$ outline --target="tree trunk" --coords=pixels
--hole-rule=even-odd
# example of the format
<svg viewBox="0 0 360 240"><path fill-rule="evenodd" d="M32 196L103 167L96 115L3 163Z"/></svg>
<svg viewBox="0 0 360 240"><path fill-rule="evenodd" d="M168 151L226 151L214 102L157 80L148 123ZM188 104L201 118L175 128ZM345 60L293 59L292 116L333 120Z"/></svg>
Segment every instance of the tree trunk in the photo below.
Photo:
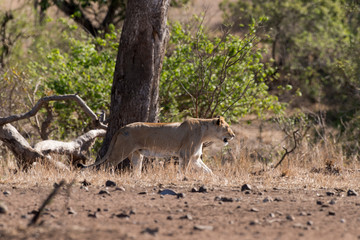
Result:
<svg viewBox="0 0 360 240"><path fill-rule="evenodd" d="M109 124L104 142L99 153L100 157L104 156L111 140L116 131L123 126L130 123L139 121L144 122L155 122L158 120L159 104L158 100L159 92L159 81L168 33L166 23L169 0L129 0L127 6L125 21L123 26L117 58L112 88Z"/></svg>

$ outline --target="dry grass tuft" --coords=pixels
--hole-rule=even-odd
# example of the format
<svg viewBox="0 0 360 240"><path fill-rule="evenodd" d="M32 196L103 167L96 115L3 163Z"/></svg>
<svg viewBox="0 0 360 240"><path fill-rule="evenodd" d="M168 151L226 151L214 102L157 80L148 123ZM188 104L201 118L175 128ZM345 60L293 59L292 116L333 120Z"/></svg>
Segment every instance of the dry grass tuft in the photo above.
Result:
<svg viewBox="0 0 360 240"><path fill-rule="evenodd" d="M64 178L68 183L74 181L76 185L85 180L96 186L103 186L107 180L115 181L118 185L126 187L171 186L191 186L203 184L216 187L229 186L240 186L245 183L253 185L260 189L273 188L306 188L310 189L327 188L357 189L360 181L360 169L358 161L346 157L337 143L323 142L312 144L302 142L294 152L288 155L278 169L272 168L282 156L282 146L291 144L282 140L281 133L277 131L272 134L262 127L263 135L261 143L256 142L257 137L253 128L248 129L238 127L237 132L238 139L233 141L229 147L222 149L217 145L204 150L204 162L214 171L214 177L194 171L187 171L186 179L178 174L177 165L171 164L164 165L159 162L155 162L144 169L141 177L134 176L130 171L118 172L87 170L83 171L74 168L69 171L58 170L44 164L38 163L26 172L21 171L14 166L14 162L10 159L1 162L0 169L0 183L24 187L39 186L51 186L55 183L59 183Z"/></svg>

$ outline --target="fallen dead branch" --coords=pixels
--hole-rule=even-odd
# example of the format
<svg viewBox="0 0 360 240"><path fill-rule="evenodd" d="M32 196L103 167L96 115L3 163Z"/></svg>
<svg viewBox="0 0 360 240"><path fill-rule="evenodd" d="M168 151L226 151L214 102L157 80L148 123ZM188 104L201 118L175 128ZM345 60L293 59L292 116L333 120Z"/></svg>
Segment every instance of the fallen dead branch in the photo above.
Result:
<svg viewBox="0 0 360 240"><path fill-rule="evenodd" d="M0 139L12 152L15 156L17 165L22 169L26 169L34 162L39 160L44 160L61 169L67 169L63 164L52 159L50 154L57 154L66 155L72 159L72 161L86 161L87 159L86 155L96 139L96 138L105 136L107 126L103 123L104 119L100 117L100 120L96 115L79 96L75 94L70 95L50 96L41 98L29 112L0 118ZM35 116L38 111L44 106L48 106L47 102L54 101L65 101L71 100L75 101L90 118L92 118L94 126L100 129L93 129L72 141L66 142L51 140L46 140L38 143L32 148L25 138L10 123Z"/></svg>

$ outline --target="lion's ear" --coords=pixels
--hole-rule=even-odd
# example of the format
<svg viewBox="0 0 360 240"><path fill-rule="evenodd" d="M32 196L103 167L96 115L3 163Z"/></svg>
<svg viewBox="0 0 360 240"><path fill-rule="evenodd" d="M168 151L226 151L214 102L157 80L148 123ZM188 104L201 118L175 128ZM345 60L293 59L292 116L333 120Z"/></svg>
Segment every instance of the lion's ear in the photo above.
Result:
<svg viewBox="0 0 360 240"><path fill-rule="evenodd" d="M221 118L219 116L216 120L216 125L220 125L219 126L221 125Z"/></svg>

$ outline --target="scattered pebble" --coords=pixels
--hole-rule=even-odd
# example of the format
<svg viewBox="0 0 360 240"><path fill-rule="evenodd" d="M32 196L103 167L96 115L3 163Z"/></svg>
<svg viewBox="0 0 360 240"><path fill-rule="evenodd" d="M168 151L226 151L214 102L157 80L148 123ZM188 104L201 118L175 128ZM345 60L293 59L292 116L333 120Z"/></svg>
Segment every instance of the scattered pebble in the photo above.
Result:
<svg viewBox="0 0 360 240"><path fill-rule="evenodd" d="M120 186L121 187L116 187L115 190L125 192L126 191L124 187Z"/></svg>
<svg viewBox="0 0 360 240"><path fill-rule="evenodd" d="M89 212L88 217L94 218L97 218L97 212L93 212L95 213L90 213Z"/></svg>
<svg viewBox="0 0 360 240"><path fill-rule="evenodd" d="M314 223L310 220L306 222L308 223L307 224L308 226L312 226L313 224Z"/></svg>
<svg viewBox="0 0 360 240"><path fill-rule="evenodd" d="M105 194L110 195L109 191L105 190L100 190L98 194L101 195Z"/></svg>
<svg viewBox="0 0 360 240"><path fill-rule="evenodd" d="M336 200L334 199L333 199L329 201L329 204L333 205L336 204Z"/></svg>
<svg viewBox="0 0 360 240"><path fill-rule="evenodd" d="M109 180L107 180L105 184L106 187L115 187L116 185L117 184L113 181Z"/></svg>
<svg viewBox="0 0 360 240"><path fill-rule="evenodd" d="M255 208L251 208L250 211L253 212L259 212L259 209Z"/></svg>
<svg viewBox="0 0 360 240"><path fill-rule="evenodd" d="M340 219L340 223L345 223L347 221L344 219Z"/></svg>
<svg viewBox="0 0 360 240"><path fill-rule="evenodd" d="M84 189L87 193L89 191L88 187L84 186L80 186L80 189Z"/></svg>
<svg viewBox="0 0 360 240"><path fill-rule="evenodd" d="M329 191L325 193L327 194L325 195L330 196L334 196L335 194L335 192Z"/></svg>
<svg viewBox="0 0 360 240"><path fill-rule="evenodd" d="M193 220L193 217L189 214L182 216L179 218L182 219Z"/></svg>
<svg viewBox="0 0 360 240"><path fill-rule="evenodd" d="M230 197L224 197L218 196L213 200L217 201L226 202L234 202L234 199Z"/></svg>
<svg viewBox="0 0 360 240"><path fill-rule="evenodd" d="M299 215L302 216L307 216L307 213L305 212L300 212Z"/></svg>
<svg viewBox="0 0 360 240"><path fill-rule="evenodd" d="M323 205L323 202L319 200L317 200L316 203L318 205Z"/></svg>
<svg viewBox="0 0 360 240"><path fill-rule="evenodd" d="M5 191L2 193L6 196L10 196L11 194L11 192L9 191Z"/></svg>
<svg viewBox="0 0 360 240"><path fill-rule="evenodd" d="M200 193L207 193L207 190L208 192L206 185L205 187L204 185L200 187L198 191Z"/></svg>
<svg viewBox="0 0 360 240"><path fill-rule="evenodd" d="M186 197L185 196L185 194L183 193L178 193L177 196L178 199Z"/></svg>
<svg viewBox="0 0 360 240"><path fill-rule="evenodd" d="M173 217L171 216L167 216L167 218L165 219L169 220L173 220Z"/></svg>
<svg viewBox="0 0 360 240"><path fill-rule="evenodd" d="M154 236L159 232L159 228L157 227L155 228L147 228L140 233L144 234L146 233L151 235Z"/></svg>
<svg viewBox="0 0 360 240"><path fill-rule="evenodd" d="M129 215L125 213L122 213L114 215L118 218L124 219L125 217L126 219L130 218L130 215Z"/></svg>
<svg viewBox="0 0 360 240"><path fill-rule="evenodd" d="M241 189L242 193L244 191L249 191L253 188L248 184L243 184L245 185L242 185Z"/></svg>
<svg viewBox="0 0 360 240"><path fill-rule="evenodd" d="M81 186L89 186L92 184L85 179L81 182L79 183L83 185Z"/></svg>
<svg viewBox="0 0 360 240"><path fill-rule="evenodd" d="M335 212L333 211L329 211L328 214L330 216L335 216Z"/></svg>
<svg viewBox="0 0 360 240"><path fill-rule="evenodd" d="M198 230L202 231L206 230L211 231L213 230L213 226L207 225L195 225L194 228L194 230Z"/></svg>
<svg viewBox="0 0 360 240"><path fill-rule="evenodd" d="M163 195L172 195L177 196L177 193L174 191L170 189L165 189L163 190L159 190L158 194Z"/></svg>
<svg viewBox="0 0 360 240"><path fill-rule="evenodd" d="M358 194L355 190L349 189L347 192L347 196L358 196Z"/></svg>
<svg viewBox="0 0 360 240"><path fill-rule="evenodd" d="M255 219L255 220L250 221L249 225L253 225L251 226L256 225L260 224L259 220Z"/></svg>
<svg viewBox="0 0 360 240"><path fill-rule="evenodd" d="M137 193L140 195L147 195L147 191L143 191L141 192Z"/></svg>
<svg viewBox="0 0 360 240"><path fill-rule="evenodd" d="M68 214L75 215L78 213L75 211L70 207L68 207L67 210L68 210Z"/></svg>
<svg viewBox="0 0 360 240"><path fill-rule="evenodd" d="M295 219L295 217L291 215L287 215L286 218L286 219L290 221L294 221Z"/></svg>
<svg viewBox="0 0 360 240"><path fill-rule="evenodd" d="M275 218L275 214L273 213L269 213L269 217L274 218Z"/></svg>
<svg viewBox="0 0 360 240"><path fill-rule="evenodd" d="M198 189L195 187L194 186L191 190L191 192L198 192Z"/></svg>
<svg viewBox="0 0 360 240"><path fill-rule="evenodd" d="M279 197L277 197L273 200L276 202L282 202L283 200L283 198Z"/></svg>
<svg viewBox="0 0 360 240"><path fill-rule="evenodd" d="M273 202L273 201L272 197L267 197L263 199L264 204L265 203L269 202Z"/></svg>
<svg viewBox="0 0 360 240"><path fill-rule="evenodd" d="M0 202L0 214L6 214L8 211L8 209L6 205L2 202Z"/></svg>

